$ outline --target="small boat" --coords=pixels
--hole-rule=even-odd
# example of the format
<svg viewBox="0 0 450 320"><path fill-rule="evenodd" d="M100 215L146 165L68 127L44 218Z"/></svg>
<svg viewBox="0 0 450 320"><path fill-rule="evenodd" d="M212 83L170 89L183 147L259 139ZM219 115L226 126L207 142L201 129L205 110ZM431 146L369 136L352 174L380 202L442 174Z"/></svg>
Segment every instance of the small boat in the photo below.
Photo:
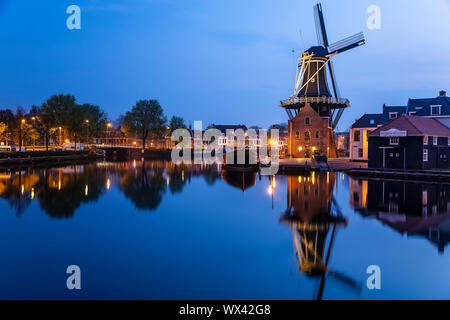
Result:
<svg viewBox="0 0 450 320"><path fill-rule="evenodd" d="M244 172L254 172L259 171L260 165L258 158L255 152L251 150L245 149L245 156L244 163L238 163L238 158L236 150L234 153L234 159L233 163L227 163L227 158L225 154L223 157L223 163L224 163L223 167L224 169L229 171ZM250 163L250 159L256 159L256 163Z"/></svg>

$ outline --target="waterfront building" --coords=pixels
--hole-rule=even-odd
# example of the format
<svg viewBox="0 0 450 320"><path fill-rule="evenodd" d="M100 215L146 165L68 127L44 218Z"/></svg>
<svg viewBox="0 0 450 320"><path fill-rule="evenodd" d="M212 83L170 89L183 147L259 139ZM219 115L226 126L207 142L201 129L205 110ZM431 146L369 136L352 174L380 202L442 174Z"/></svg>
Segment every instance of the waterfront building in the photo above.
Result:
<svg viewBox="0 0 450 320"><path fill-rule="evenodd" d="M382 113L372 114L365 114L360 118L356 120L354 124L350 128L350 161L367 161L368 151L367 139L365 136L376 128L400 117L404 115L412 115L433 118L450 128L450 97L447 97L446 91L441 90L438 97L432 98L409 99L406 106L389 106L383 105Z"/></svg>
<svg viewBox="0 0 450 320"><path fill-rule="evenodd" d="M322 117L312 108L310 104L306 104L297 114L293 119L288 121L289 130L288 145L289 154L293 157L298 158L310 158L316 153L323 154L329 157L336 157L336 151L333 133L330 127L328 118Z"/></svg>
<svg viewBox="0 0 450 320"><path fill-rule="evenodd" d="M449 168L450 146L450 129L437 120L432 118L409 115L399 117L376 129L368 135L368 166L374 168L407 169L422 169Z"/></svg>
<svg viewBox="0 0 450 320"><path fill-rule="evenodd" d="M380 126L381 126L382 122L383 114L364 114L360 119L356 120L354 124L350 128L350 141L349 152L350 160L355 161L367 161L368 157L368 134Z"/></svg>

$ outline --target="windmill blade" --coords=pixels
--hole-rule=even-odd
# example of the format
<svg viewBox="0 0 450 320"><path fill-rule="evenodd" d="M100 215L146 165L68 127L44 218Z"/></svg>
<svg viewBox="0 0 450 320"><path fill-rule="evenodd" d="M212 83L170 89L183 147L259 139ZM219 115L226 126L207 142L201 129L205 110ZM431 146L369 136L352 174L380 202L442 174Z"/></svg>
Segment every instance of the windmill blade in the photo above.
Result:
<svg viewBox="0 0 450 320"><path fill-rule="evenodd" d="M338 87L336 78L332 61L329 61L328 66L334 94L337 99L341 98L340 92ZM340 108L337 113L333 120L332 125L333 128L337 128L336 127L341 117L344 110L343 108Z"/></svg>
<svg viewBox="0 0 450 320"><path fill-rule="evenodd" d="M332 44L328 46L328 51L332 53L341 53L351 49L365 44L365 40L363 32L361 32L356 34L339 41Z"/></svg>
<svg viewBox="0 0 450 320"><path fill-rule="evenodd" d="M328 39L325 26L323 14L322 10L322 6L319 2L318 4L314 6L314 11L316 27L316 31L319 45L324 46L326 49L328 46Z"/></svg>
<svg viewBox="0 0 450 320"><path fill-rule="evenodd" d="M358 293L360 293L362 289L362 285L360 283L346 275L340 272L337 272L329 269L327 272L328 275L332 276L333 279L337 280L341 283L344 284L354 291Z"/></svg>
<svg viewBox="0 0 450 320"><path fill-rule="evenodd" d="M328 66L333 89L333 92L335 96L335 98L341 98L339 89L337 83L334 70L333 63L331 60L328 62Z"/></svg>

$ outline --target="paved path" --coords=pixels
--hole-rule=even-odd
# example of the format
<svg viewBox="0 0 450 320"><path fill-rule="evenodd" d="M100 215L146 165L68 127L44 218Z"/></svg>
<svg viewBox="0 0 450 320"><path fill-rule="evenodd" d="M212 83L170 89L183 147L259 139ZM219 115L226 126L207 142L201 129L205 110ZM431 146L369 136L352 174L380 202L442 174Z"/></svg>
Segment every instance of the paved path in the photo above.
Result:
<svg viewBox="0 0 450 320"><path fill-rule="evenodd" d="M299 170L303 169L307 166L311 169L321 169L328 170L330 169L336 171L340 171L357 168L367 168L367 163L354 162L350 162L347 158L332 159L328 159L328 163L320 163L308 158L309 159L301 158L296 158L294 159L280 159L279 166L280 164L280 168L286 168L293 169L298 168Z"/></svg>

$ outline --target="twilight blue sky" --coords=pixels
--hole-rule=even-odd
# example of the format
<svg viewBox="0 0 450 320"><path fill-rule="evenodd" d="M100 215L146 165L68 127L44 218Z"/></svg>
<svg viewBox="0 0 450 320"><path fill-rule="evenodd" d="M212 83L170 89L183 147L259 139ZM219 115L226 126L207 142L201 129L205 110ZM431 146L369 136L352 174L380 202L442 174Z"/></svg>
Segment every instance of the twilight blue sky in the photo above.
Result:
<svg viewBox="0 0 450 320"><path fill-rule="evenodd" d="M154 98L159 100L168 116L180 115L190 122L201 119L205 123L227 124L238 123L266 126L287 120L286 114L278 105L280 100L289 97L293 90L296 58L290 50L301 50L317 43L312 6L319 0L103 0L58 0L50 1L0 0L0 108L23 106L28 108L33 104L40 104L53 93L73 93L79 102L99 104L113 120L129 109L139 99ZM441 89L450 90L450 0L338 0L322 0L329 39L333 42L361 31L365 33L367 44L334 57L338 81L342 95L350 99L352 107L345 111L338 129L343 130L364 113L379 112L383 103L403 106L409 97L435 97ZM80 5L82 12L82 29L70 31L66 27L66 7L71 4ZM368 30L366 9L371 3L381 7L381 30Z"/></svg>

